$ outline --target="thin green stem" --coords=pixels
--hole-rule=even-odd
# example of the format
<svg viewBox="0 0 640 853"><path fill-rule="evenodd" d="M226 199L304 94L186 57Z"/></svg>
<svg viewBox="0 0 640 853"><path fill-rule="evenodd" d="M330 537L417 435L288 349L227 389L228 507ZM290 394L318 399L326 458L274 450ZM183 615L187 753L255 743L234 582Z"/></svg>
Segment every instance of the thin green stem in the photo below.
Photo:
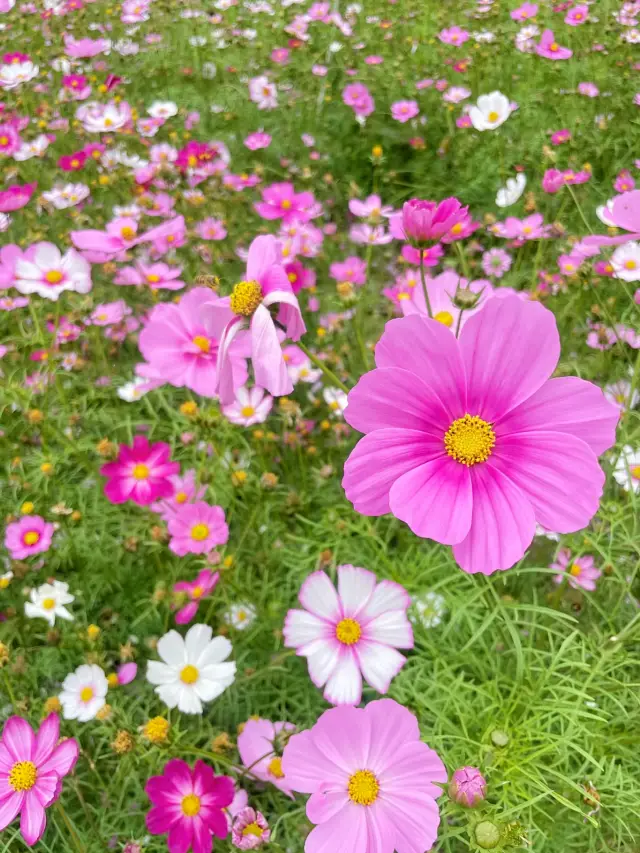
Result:
<svg viewBox="0 0 640 853"><path fill-rule="evenodd" d="M582 220L590 234L593 234L593 230L590 225L584 213L572 186L570 184L566 184L567 187Z"/></svg>
<svg viewBox="0 0 640 853"><path fill-rule="evenodd" d="M454 245L460 261L465 276L469 281L471 277L466 256L459 241L454 239Z"/></svg>
<svg viewBox="0 0 640 853"><path fill-rule="evenodd" d="M56 809L62 818L70 834L78 853L87 853L86 849L79 837L75 829L59 800L55 804Z"/></svg>
<svg viewBox="0 0 640 853"><path fill-rule="evenodd" d="M315 366L322 370L329 380L343 391L349 394L349 388L342 382L338 378L325 364L300 341L298 341L296 345L300 348Z"/></svg>
<svg viewBox="0 0 640 853"><path fill-rule="evenodd" d="M3 673L5 685L11 702L14 710L17 714L18 708L17 703L14 695L8 675L6 669L3 669Z"/></svg>
<svg viewBox="0 0 640 853"><path fill-rule="evenodd" d="M433 315L430 302L425 278L424 265L424 258L423 251L424 250L420 249L420 273L421 283L427 311L429 317L433 319Z"/></svg>

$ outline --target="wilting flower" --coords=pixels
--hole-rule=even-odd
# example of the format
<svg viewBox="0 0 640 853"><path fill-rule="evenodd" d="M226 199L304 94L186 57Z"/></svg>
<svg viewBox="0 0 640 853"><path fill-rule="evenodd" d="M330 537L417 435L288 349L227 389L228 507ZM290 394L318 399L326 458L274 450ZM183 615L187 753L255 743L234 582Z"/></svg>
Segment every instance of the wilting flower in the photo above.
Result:
<svg viewBox="0 0 640 853"><path fill-rule="evenodd" d="M269 841L271 834L268 824L261 812L257 811L250 807L246 807L237 814L232 825L232 842L234 846L242 850L247 850L254 849Z"/></svg>
<svg viewBox="0 0 640 853"><path fill-rule="evenodd" d="M21 560L48 550L51 544L54 531L54 525L45 521L42 517L26 515L15 522L8 524L5 533L4 545L10 553L12 559Z"/></svg>
<svg viewBox="0 0 640 853"><path fill-rule="evenodd" d="M409 525L415 534L454 546L454 557L465 571L489 573L510 567L522 557L534 536L536 520L547 529L567 534L585 527L597 510L605 478L596 458L614 443L618 412L595 385L573 377L549 379L560 355L560 343L554 315L538 304L511 296L489 299L485 307L466 323L457 341L442 324L418 315L390 321L376 348L376 369L362 377L350 394L345 416L352 427L366 433L345 464L343 487L357 511L370 516L391 512Z"/></svg>
<svg viewBox="0 0 640 853"><path fill-rule="evenodd" d="M304 853L323 853L332 849L366 853L372 849L369 839L375 838L377 853L391 853L395 850L427 851L435 844L440 818L435 800L442 792L438 784L446 783L447 773L438 755L421 741L417 720L412 713L394 701L388 699L371 702L364 708L339 707L325 711L311 729L292 736L284 750L282 765L286 777L294 790L311 795L306 806L308 820L317 825L306 839Z"/></svg>
<svg viewBox="0 0 640 853"><path fill-rule="evenodd" d="M238 748L243 765L251 770L252 775L265 782L269 782L292 798L292 792L288 780L282 770L282 752L289 736L296 730L296 726L292 723L280 721L274 722L264 719L249 719L244 725L237 742Z"/></svg>
<svg viewBox="0 0 640 853"><path fill-rule="evenodd" d="M595 567L593 557L589 555L573 558L569 549L560 549L555 560L550 567L560 572L554 578L554 582L559 584L566 578L570 586L592 591L596 588L596 581L601 575L601 571Z"/></svg>
<svg viewBox="0 0 640 853"><path fill-rule="evenodd" d="M99 472L108 479L104 487L105 496L113 503L118 504L130 500L141 505L147 505L162 498L167 498L173 495L174 489L170 477L179 473L180 464L169 460L171 449L165 442L157 442L151 445L145 436L136 435L132 446L120 445L118 457L116 461L103 465Z"/></svg>

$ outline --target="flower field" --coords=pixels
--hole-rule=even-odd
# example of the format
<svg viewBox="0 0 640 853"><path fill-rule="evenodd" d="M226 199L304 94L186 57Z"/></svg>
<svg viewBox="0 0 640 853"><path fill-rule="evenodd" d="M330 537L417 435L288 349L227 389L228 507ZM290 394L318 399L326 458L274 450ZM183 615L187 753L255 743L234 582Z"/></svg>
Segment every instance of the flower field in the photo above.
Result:
<svg viewBox="0 0 640 853"><path fill-rule="evenodd" d="M306 0L0 0L0 755L0 853L177 853L269 849L276 853L412 853L526 849L539 853L637 853L640 836L640 218L640 2L479 0L330 2Z"/></svg>

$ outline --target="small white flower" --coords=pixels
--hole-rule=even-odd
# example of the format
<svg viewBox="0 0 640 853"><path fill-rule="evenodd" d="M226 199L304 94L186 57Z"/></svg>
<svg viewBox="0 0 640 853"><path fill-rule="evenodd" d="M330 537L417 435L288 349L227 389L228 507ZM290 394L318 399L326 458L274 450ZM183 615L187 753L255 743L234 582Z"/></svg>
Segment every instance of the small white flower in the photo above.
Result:
<svg viewBox="0 0 640 853"><path fill-rule="evenodd" d="M421 595L415 596L412 601L413 613L409 617L413 623L418 622L425 628L433 628L440 624L447 611L445 598L441 595L433 591L429 591Z"/></svg>
<svg viewBox="0 0 640 853"><path fill-rule="evenodd" d="M0 590L6 589L9 585L15 574L11 571L8 571L1 575L0 576Z"/></svg>
<svg viewBox="0 0 640 853"><path fill-rule="evenodd" d="M0 233L7 231L12 221L12 219L9 215L4 213L0 213Z"/></svg>
<svg viewBox="0 0 640 853"><path fill-rule="evenodd" d="M67 675L62 684L62 691L58 697L63 709L63 715L65 719L76 719L80 722L86 722L95 718L99 710L105 705L108 683L104 671L98 666L85 664L78 667L74 672Z"/></svg>
<svg viewBox="0 0 640 853"><path fill-rule="evenodd" d="M169 101L155 101L147 110L148 114L154 118L160 118L167 119L176 115L178 111L178 107L176 103Z"/></svg>
<svg viewBox="0 0 640 853"><path fill-rule="evenodd" d="M74 617L65 606L74 601L75 597L68 593L68 584L54 580L53 584L45 583L36 589L32 589L30 595L30 601L25 602L25 615L29 618L44 618L52 628L57 617L73 622Z"/></svg>
<svg viewBox="0 0 640 853"><path fill-rule="evenodd" d="M210 80L215 78L217 72L216 65L211 62L203 63L201 71L202 77Z"/></svg>
<svg viewBox="0 0 640 853"><path fill-rule="evenodd" d="M225 622L229 624L237 630L245 630L253 623L256 617L256 611L252 604L245 603L232 604L223 617Z"/></svg>
<svg viewBox="0 0 640 853"><path fill-rule="evenodd" d="M498 91L494 91L489 94L480 96L477 101L476 105L469 107L469 115L473 126L477 131L493 130L497 128L505 122L509 117L512 111L510 100L505 95Z"/></svg>
<svg viewBox="0 0 640 853"><path fill-rule="evenodd" d="M191 627L184 638L176 630L171 630L158 641L157 650L163 661L148 661L147 680L155 686L155 692L169 708L177 707L182 712L192 714L202 714L203 702L209 702L218 697L235 680L236 662L225 662L232 650L232 645L226 637L218 636L212 639L212 628L203 624L197 624Z"/></svg>
<svg viewBox="0 0 640 853"><path fill-rule="evenodd" d="M323 398L334 416L341 418L347 406L347 394L340 389L336 388L323 388Z"/></svg>
<svg viewBox="0 0 640 853"><path fill-rule="evenodd" d="M145 390L141 387L147 385L148 385L148 379L141 377L135 377L133 380L118 388L117 393L119 398L127 402L134 402L140 399L146 394L149 389Z"/></svg>
<svg viewBox="0 0 640 853"><path fill-rule="evenodd" d="M505 186L499 189L496 196L496 206L503 208L508 207L516 203L520 198L524 192L527 182L526 176L522 173L518 173L515 178L508 178Z"/></svg>
<svg viewBox="0 0 640 853"><path fill-rule="evenodd" d="M626 491L632 490L636 493L640 488L640 450L635 450L631 445L625 445L616 463L613 473L614 478L618 484L622 486Z"/></svg>
<svg viewBox="0 0 640 853"><path fill-rule="evenodd" d="M616 249L611 258L611 265L615 273L615 277L628 282L634 282L640 280L640 242L629 241Z"/></svg>
<svg viewBox="0 0 640 853"><path fill-rule="evenodd" d="M193 36L189 38L189 43L191 46L198 47L204 46L207 42L206 36Z"/></svg>
<svg viewBox="0 0 640 853"><path fill-rule="evenodd" d="M250 389L244 387L238 388L236 392L236 398L234 402L222 408L223 414L232 423L247 427L264 422L267 418L271 410L273 401L271 396L265 393L264 389L258 386L254 386Z"/></svg>
<svg viewBox="0 0 640 853"><path fill-rule="evenodd" d="M637 389L633 389L633 395L630 401L631 389L631 382L621 379L616 382L606 385L603 390L605 398L615 405L623 412L628 406L631 410L637 405L640 398L640 394Z"/></svg>
<svg viewBox="0 0 640 853"><path fill-rule="evenodd" d="M69 184L63 185L56 185L51 190L43 192L42 196L44 200L57 209L65 209L79 204L91 195L89 187L81 183L75 184Z"/></svg>

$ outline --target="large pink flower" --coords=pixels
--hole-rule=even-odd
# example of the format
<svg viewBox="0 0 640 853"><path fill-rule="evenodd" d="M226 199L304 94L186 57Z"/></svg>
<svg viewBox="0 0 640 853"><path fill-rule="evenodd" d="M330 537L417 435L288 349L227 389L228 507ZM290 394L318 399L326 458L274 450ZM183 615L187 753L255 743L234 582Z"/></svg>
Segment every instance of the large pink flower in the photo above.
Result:
<svg viewBox="0 0 640 853"><path fill-rule="evenodd" d="M387 580L376 583L376 576L365 569L348 565L338 566L338 591L323 571L312 572L302 585L298 598L305 610L290 610L286 617L283 634L286 646L296 648L297 654L307 657L310 676L316 686L325 687L324 698L332 704L359 704L362 692L362 677L380 693L386 693L393 678L407 661L397 648L413 648L412 628L405 614L411 599L402 586Z"/></svg>
<svg viewBox="0 0 640 853"><path fill-rule="evenodd" d="M523 556L533 537L536 520L547 529L566 534L584 528L597 510L605 478L596 458L614 443L618 412L595 385L573 377L549 379L559 360L560 343L554 315L539 304L511 296L489 299L485 307L465 324L458 341L441 323L418 315L390 321L376 349L377 369L363 376L349 395L345 418L354 428L366 434L346 461L343 487L356 510L366 515L381 515L390 512L408 524L416 535L452 545L455 559L466 572L487 574L510 567Z"/></svg>
<svg viewBox="0 0 640 853"><path fill-rule="evenodd" d="M139 337L139 348L146 361L161 374L166 382L177 387L188 387L200 396L215 397L216 370L221 340L225 327L236 318L227 303L224 309L210 312L207 307L224 301L207 287L197 287L185 294L177 304L160 304L155 307ZM227 356L234 385L242 386L247 378L247 369L241 340L231 344Z"/></svg>
<svg viewBox="0 0 640 853"><path fill-rule="evenodd" d="M275 722L264 719L249 719L245 724L242 731L237 740L238 749L242 763L249 771L251 775L265 782L269 782L293 799L290 783L282 770L282 751L289 735L297 729L293 723L281 721Z"/></svg>
<svg viewBox="0 0 640 853"><path fill-rule="evenodd" d="M307 818L316 825L305 841L305 853L324 853L335 850L358 853L422 853L434 845L440 820L436 799L442 792L437 783L444 784L447 779L446 769L435 751L421 741L417 720L411 712L391 699L370 702L365 708L340 707L326 711L312 728L291 737L285 749L282 761L283 770L293 789L311 795L306 806Z"/></svg>
<svg viewBox="0 0 640 853"><path fill-rule="evenodd" d="M293 387L281 349L280 337L284 335L297 342L306 330L298 302L286 272L281 264L280 244L272 235L255 238L249 248L245 280L235 285L232 296L210 301L204 312L217 329L221 319L226 322L218 353L216 384L221 403L226 406L235 400L235 390L244 383L237 381L231 358L233 341L240 332L249 328L250 350L255 382L276 397L291 393ZM275 305L279 306L275 321L269 309ZM230 310L235 316L227 323Z"/></svg>
<svg viewBox="0 0 640 853"><path fill-rule="evenodd" d="M212 506L202 500L193 503L181 505L168 522L168 530L171 536L169 547L176 554L183 556L188 553L203 554L207 553L215 547L227 543L229 532L223 509L219 506Z"/></svg>
<svg viewBox="0 0 640 853"><path fill-rule="evenodd" d="M10 185L7 189L0 191L0 212L5 213L17 210L25 206L31 198L37 186L36 182L23 185Z"/></svg>
<svg viewBox="0 0 640 853"><path fill-rule="evenodd" d="M315 200L313 193L307 191L296 193L293 184L286 182L273 184L262 191L263 201L254 204L256 212L263 218L269 220L282 219L285 224L293 220L300 222L305 222L318 215L320 209Z"/></svg>
<svg viewBox="0 0 640 853"><path fill-rule="evenodd" d="M147 505L173 494L174 488L171 477L179 473L180 467L179 463L170 461L171 448L165 442L157 442L151 445L145 436L136 435L132 446L120 445L117 461L104 464L99 473L108 478L104 488L105 495L113 503L118 504L130 500L141 505Z"/></svg>
<svg viewBox="0 0 640 853"><path fill-rule="evenodd" d="M30 846L36 844L43 835L46 825L45 809L59 797L62 790L62 778L72 770L78 758L79 748L77 741L70 738L59 743L59 717L52 713L44 721L36 735L26 720L17 716L10 717L5 723L0 744L0 831L4 831L17 815L21 814L20 830L25 843Z"/></svg>

